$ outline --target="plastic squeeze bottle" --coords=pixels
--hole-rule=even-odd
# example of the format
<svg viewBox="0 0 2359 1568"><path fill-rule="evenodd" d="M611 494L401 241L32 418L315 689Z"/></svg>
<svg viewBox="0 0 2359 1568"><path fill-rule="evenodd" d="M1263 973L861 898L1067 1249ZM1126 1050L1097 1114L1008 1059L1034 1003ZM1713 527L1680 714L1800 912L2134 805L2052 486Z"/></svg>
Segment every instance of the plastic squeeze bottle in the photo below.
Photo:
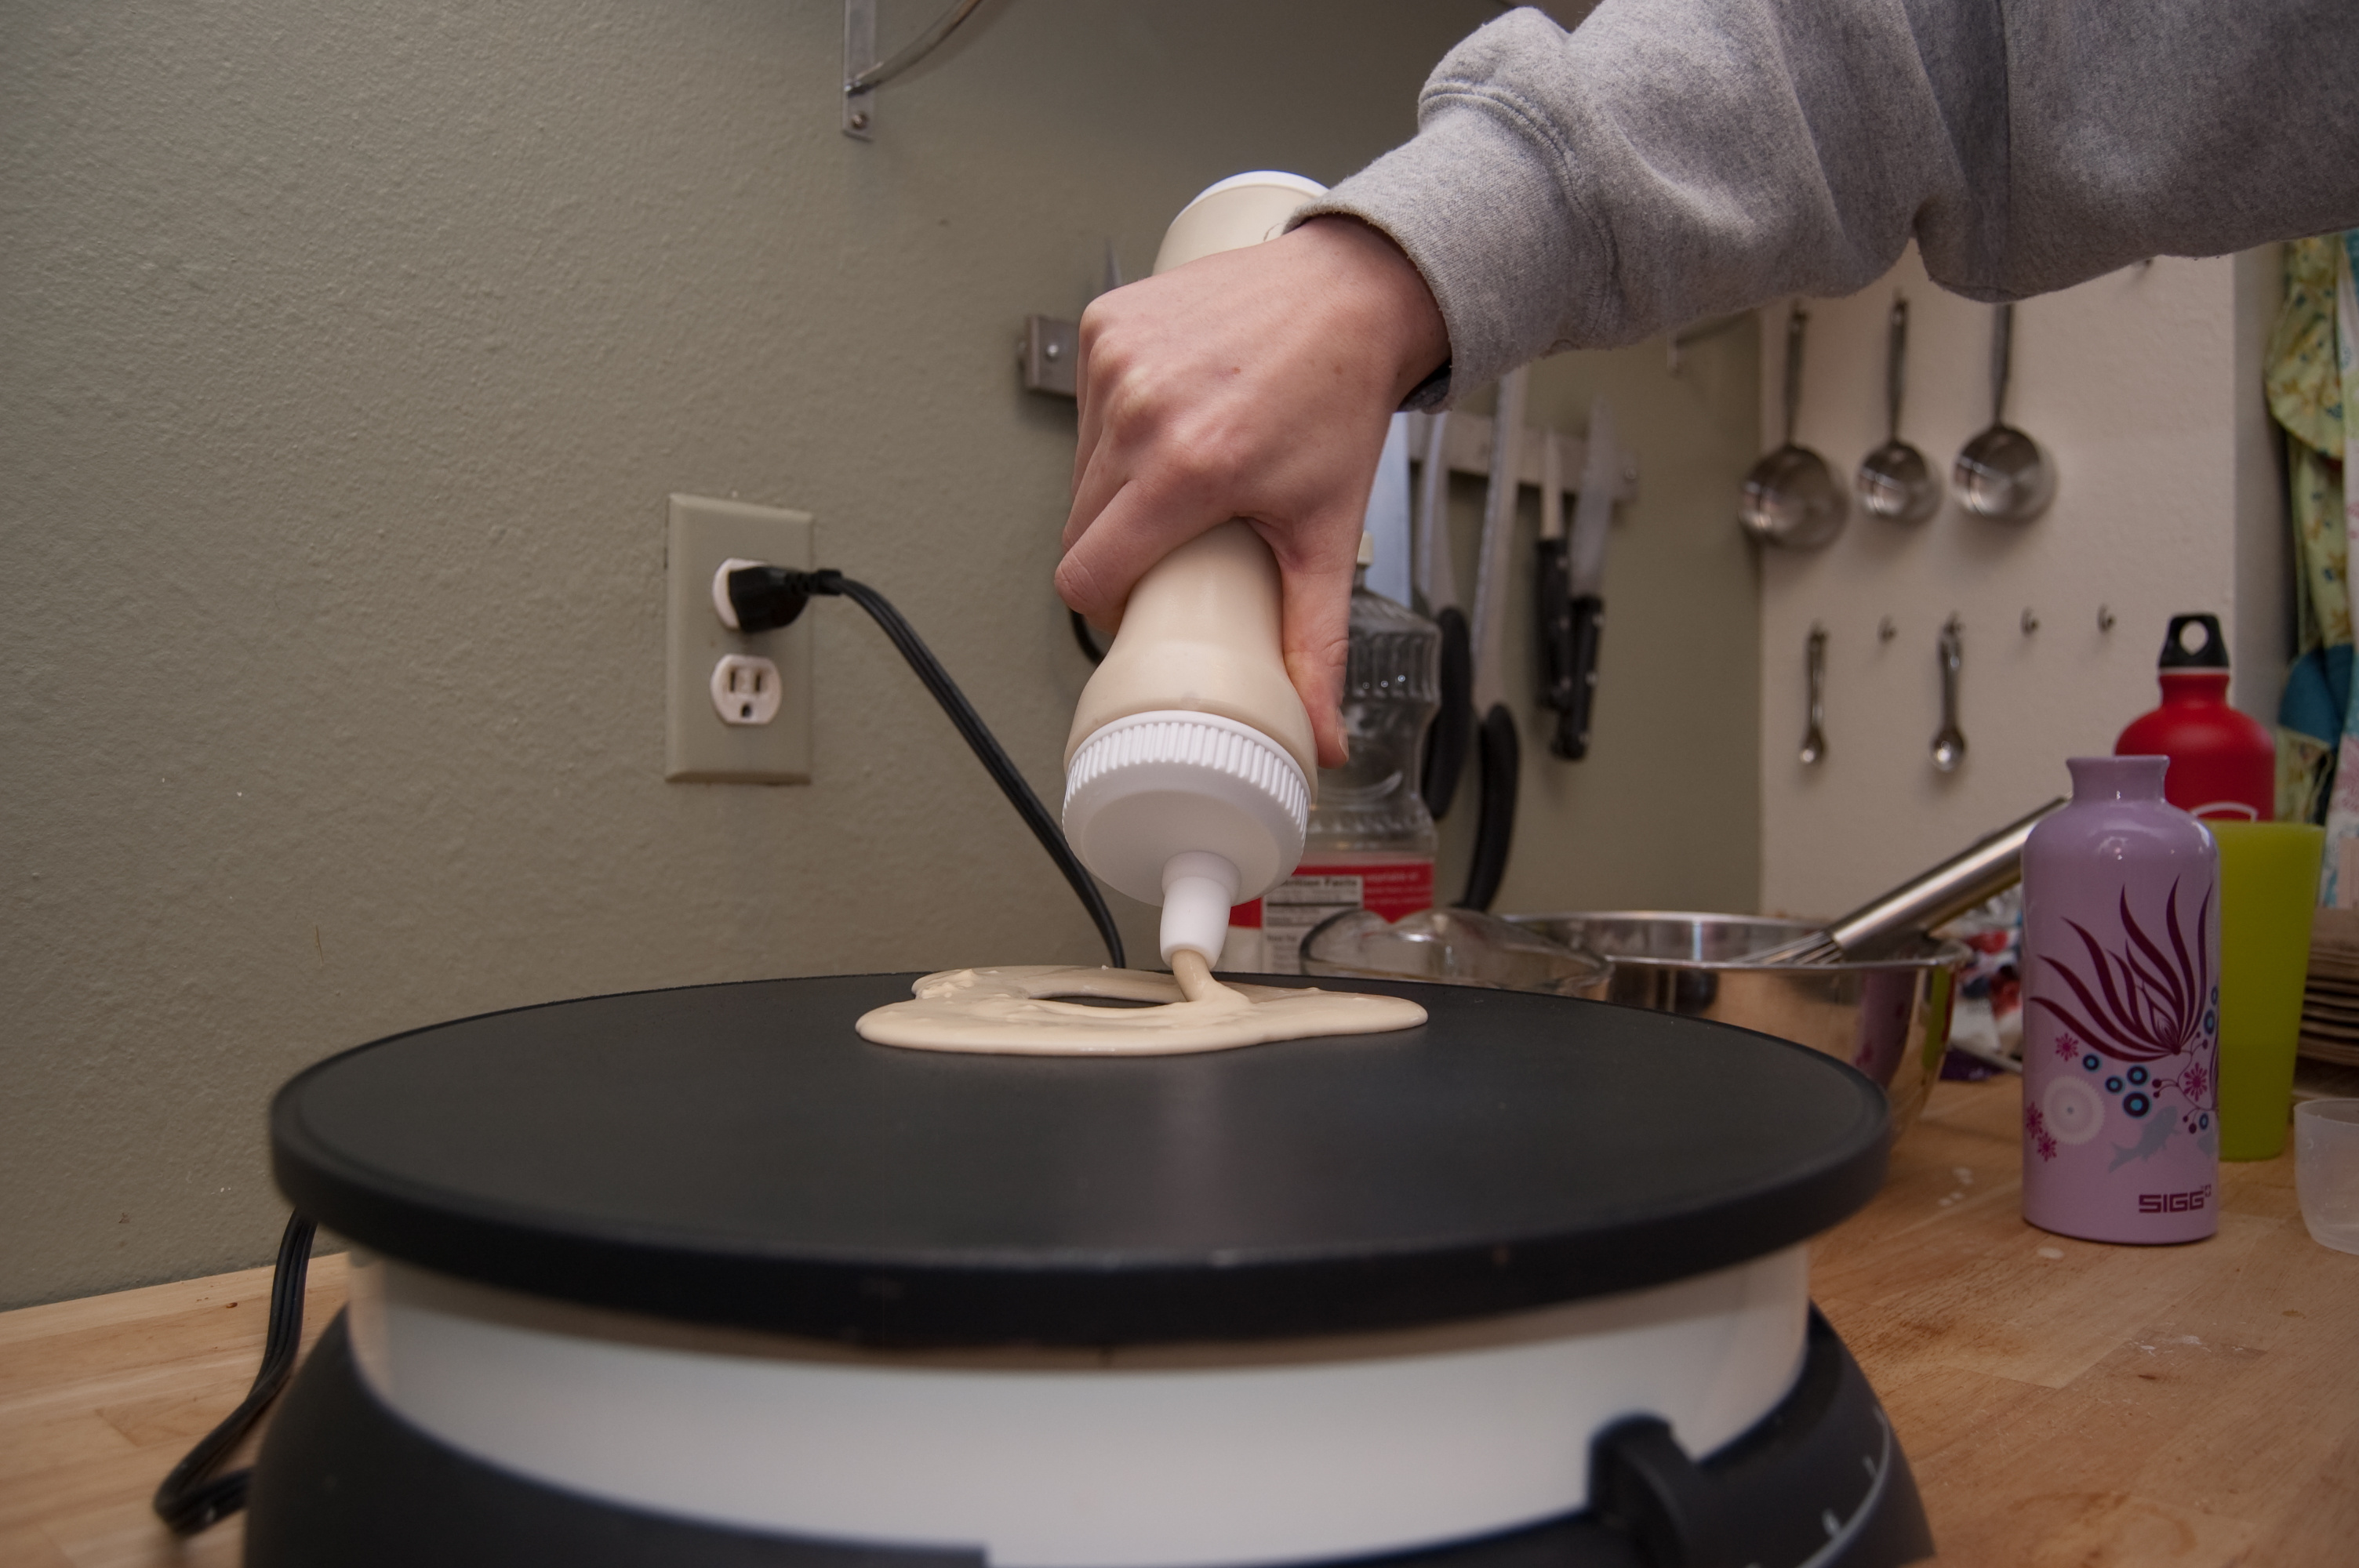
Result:
<svg viewBox="0 0 2359 1568"><path fill-rule="evenodd" d="M2216 617L2200 612L2172 617L2157 666L2163 703L2130 723L2116 741L2115 755L2159 755L2170 758L2164 793L2169 803L2199 817L2269 821L2274 816L2276 767L2275 742L2262 724L2229 705L2230 659Z"/></svg>
<svg viewBox="0 0 2359 1568"><path fill-rule="evenodd" d="M1245 521L1231 519L1179 548L1148 570L1131 593L1117 636L1080 697L1066 750L1065 834L1083 865L1120 893L1163 907L1159 950L1165 961L1184 947L1212 962L1221 955L1232 905L1257 896L1289 875L1302 854L1317 758L1310 719L1285 668L1280 633L1280 577L1273 554ZM1256 172L1226 178L1197 196L1171 223L1155 264L1158 274L1204 255L1275 238L1293 211L1324 188L1290 173Z"/></svg>

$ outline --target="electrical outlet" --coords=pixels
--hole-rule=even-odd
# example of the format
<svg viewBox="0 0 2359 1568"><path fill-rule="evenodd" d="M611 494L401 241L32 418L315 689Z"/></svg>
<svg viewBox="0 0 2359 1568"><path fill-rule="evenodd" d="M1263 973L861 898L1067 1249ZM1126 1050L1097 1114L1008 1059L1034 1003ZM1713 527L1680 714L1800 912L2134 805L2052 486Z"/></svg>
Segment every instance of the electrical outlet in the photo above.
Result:
<svg viewBox="0 0 2359 1568"><path fill-rule="evenodd" d="M676 494L670 498L667 548L667 779L674 782L808 784L811 767L811 609L788 627L755 635L733 632L721 622L713 603L713 577L724 562L735 558L807 569L812 566L811 517L806 514L723 500Z"/></svg>
<svg viewBox="0 0 2359 1568"><path fill-rule="evenodd" d="M709 682L714 708L723 723L733 726L764 726L775 721L782 702L782 676L777 665L766 657L729 654L717 661Z"/></svg>

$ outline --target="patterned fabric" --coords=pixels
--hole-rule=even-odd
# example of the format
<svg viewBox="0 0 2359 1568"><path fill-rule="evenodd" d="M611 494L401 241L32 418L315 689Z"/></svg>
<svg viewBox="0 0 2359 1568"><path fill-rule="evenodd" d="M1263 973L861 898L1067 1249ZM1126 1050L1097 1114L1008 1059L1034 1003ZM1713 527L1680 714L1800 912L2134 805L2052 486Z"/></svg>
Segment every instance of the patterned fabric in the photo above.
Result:
<svg viewBox="0 0 2359 1568"><path fill-rule="evenodd" d="M2335 748L2315 738L2280 725L2275 729L2277 768L2275 806L2277 820L2288 822L2313 822L2321 819L2326 808L2328 791L2334 771Z"/></svg>
<svg viewBox="0 0 2359 1568"><path fill-rule="evenodd" d="M2359 904L2359 717L2346 709L2326 817L2327 847L2321 876L2321 903L2334 907ZM2354 288L2354 252L2359 252L2359 230L2343 233L2337 248L2335 304L2337 356L2346 408L2359 401L2359 291ZM2344 517L2347 564L2350 535L2359 519L2353 512L2346 484ZM2354 421L2345 420L2345 468L2348 471L2353 450Z"/></svg>
<svg viewBox="0 0 2359 1568"><path fill-rule="evenodd" d="M2288 443L2289 508L2299 561L2296 575L2299 651L2353 643L2354 639L2347 580L2348 537L2341 464L2297 438Z"/></svg>
<svg viewBox="0 0 2359 1568"><path fill-rule="evenodd" d="M2278 715L2277 815L2279 820L2329 820L2338 773L2351 781L2350 797L2342 804L2345 831L2359 849L2359 768L2340 768L2345 748L2359 751L2359 726L2351 722L2347 680L2329 709L2325 703L2328 668L2347 670L2354 633L2349 583L2354 523L2343 481L2346 448L2355 431L2347 430L2343 411L2359 394L2352 330L2359 327L2359 312L2350 308L2352 241L2359 234L2336 234L2298 241L2286 246L2285 294L2264 362L2265 390L2272 415L2288 434L2288 503L2296 556L2295 602L2298 658ZM2334 902L2338 855L2330 853L2321 889L2321 902Z"/></svg>
<svg viewBox="0 0 2359 1568"><path fill-rule="evenodd" d="M1951 1034L1953 1040L1976 1046L1984 1057L2020 1058L2022 1039L2021 989L2021 889L2009 888L1940 929L1939 936L1964 944L1975 955L1954 996ZM1995 1070L1987 1062L1952 1047L1944 1059L1940 1077L1978 1082Z"/></svg>
<svg viewBox="0 0 2359 1568"><path fill-rule="evenodd" d="M2337 349L2334 305L2339 246L2337 236L2322 236L2293 242L2285 248L2285 295L2267 353L2265 381L2270 409L2278 422L2298 439L2319 451L2340 456L2344 444L2342 377Z"/></svg>

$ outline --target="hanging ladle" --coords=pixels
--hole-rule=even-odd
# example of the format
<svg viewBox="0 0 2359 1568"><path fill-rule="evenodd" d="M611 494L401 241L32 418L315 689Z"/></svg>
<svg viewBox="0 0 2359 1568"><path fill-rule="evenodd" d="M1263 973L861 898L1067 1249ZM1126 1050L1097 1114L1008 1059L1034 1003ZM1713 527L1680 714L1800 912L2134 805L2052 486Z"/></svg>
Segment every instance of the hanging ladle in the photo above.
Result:
<svg viewBox="0 0 2359 1568"><path fill-rule="evenodd" d="M2038 516L2051 502L2057 482L2054 463L2030 436L2004 423L2004 404L2009 378L2013 305L2005 303L1995 309L1992 353L1993 423L1968 441L1955 460L1951 480L1967 511L1994 521L2027 522Z"/></svg>
<svg viewBox="0 0 2359 1568"><path fill-rule="evenodd" d="M1745 479L1738 521L1748 535L1767 544L1792 549L1814 549L1827 545L1842 531L1847 517L1847 499L1824 460L1815 452L1795 444L1794 433L1799 396L1806 313L1797 306L1788 318L1784 398L1785 435L1783 446L1759 459Z"/></svg>
<svg viewBox="0 0 2359 1568"><path fill-rule="evenodd" d="M1887 440L1864 459L1854 477L1854 491L1864 510L1873 515L1901 524L1917 524L1930 518L1940 508L1943 492L1941 482L1919 450L1898 438L1903 392L1908 308L1904 298L1895 297L1889 320L1887 399L1888 414Z"/></svg>

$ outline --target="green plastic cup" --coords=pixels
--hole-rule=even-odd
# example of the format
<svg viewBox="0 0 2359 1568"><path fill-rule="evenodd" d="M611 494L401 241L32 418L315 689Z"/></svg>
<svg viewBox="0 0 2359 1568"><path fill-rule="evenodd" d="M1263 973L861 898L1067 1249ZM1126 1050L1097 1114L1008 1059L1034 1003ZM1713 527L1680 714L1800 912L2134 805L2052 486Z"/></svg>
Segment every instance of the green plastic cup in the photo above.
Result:
<svg viewBox="0 0 2359 1568"><path fill-rule="evenodd" d="M2298 1044L2313 913L2317 902L2325 830L2310 824L2206 820L2218 846L2221 894L2221 1006L2219 1048L2219 1098L2222 1158L2243 1161L2273 1159L2283 1151L2288 1133L2292 1075Z"/></svg>

